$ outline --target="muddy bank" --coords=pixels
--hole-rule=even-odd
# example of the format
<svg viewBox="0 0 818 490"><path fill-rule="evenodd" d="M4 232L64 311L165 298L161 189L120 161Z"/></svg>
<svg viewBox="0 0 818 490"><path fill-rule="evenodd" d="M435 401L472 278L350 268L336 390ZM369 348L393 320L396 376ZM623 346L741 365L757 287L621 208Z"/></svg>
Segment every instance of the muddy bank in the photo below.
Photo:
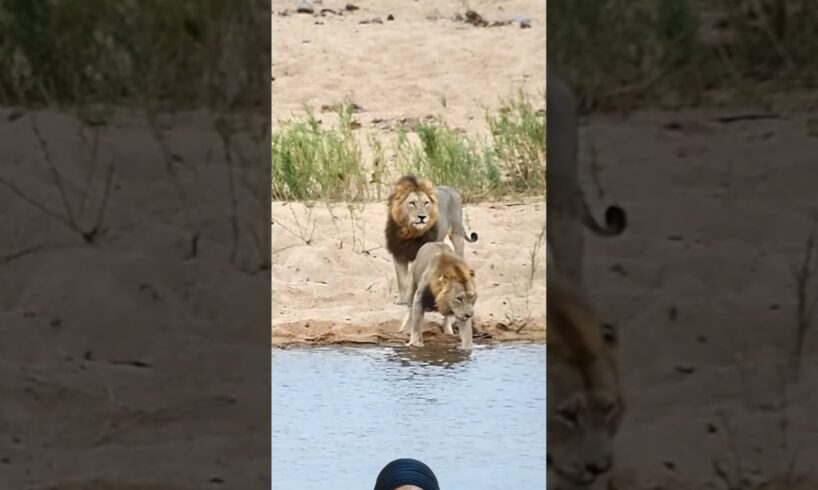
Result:
<svg viewBox="0 0 818 490"><path fill-rule="evenodd" d="M375 324L342 324L326 321L303 321L286 323L272 326L272 346L277 347L300 345L349 345L354 344L392 346L403 346L408 340L408 333L399 333L400 320L394 320ZM475 345L514 341L545 341L545 323L540 321L523 326L509 325L503 322L491 323L483 323L478 321L474 337ZM460 341L458 334L449 335L442 332L442 321L427 321L424 331L424 343L428 345L447 346L458 346Z"/></svg>

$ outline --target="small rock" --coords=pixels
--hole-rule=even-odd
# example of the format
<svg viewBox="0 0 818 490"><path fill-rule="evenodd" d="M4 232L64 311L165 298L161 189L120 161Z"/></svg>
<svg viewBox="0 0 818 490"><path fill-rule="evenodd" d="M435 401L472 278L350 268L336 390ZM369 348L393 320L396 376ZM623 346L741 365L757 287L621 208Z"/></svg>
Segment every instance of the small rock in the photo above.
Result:
<svg viewBox="0 0 818 490"><path fill-rule="evenodd" d="M391 14L390 13L387 17L387 21L394 21L395 17Z"/></svg>
<svg viewBox="0 0 818 490"><path fill-rule="evenodd" d="M314 8L312 3L301 0L297 5L296 12L304 14L314 14Z"/></svg>
<svg viewBox="0 0 818 490"><path fill-rule="evenodd" d="M359 7L355 5L350 3L345 6L345 10L350 11L354 11L359 10Z"/></svg>
<svg viewBox="0 0 818 490"><path fill-rule="evenodd" d="M697 369L693 366L688 366L678 365L680 366L675 366L674 369L678 372L684 374L692 374Z"/></svg>
<svg viewBox="0 0 818 490"><path fill-rule="evenodd" d="M360 21L359 24L383 24L383 20L379 17L373 17L375 18Z"/></svg>
<svg viewBox="0 0 818 490"><path fill-rule="evenodd" d="M518 24L521 29L531 28L531 20L529 17L525 16L515 16L512 22L516 24Z"/></svg>
<svg viewBox="0 0 818 490"><path fill-rule="evenodd" d="M474 26L480 27L484 27L488 26L488 23L478 12L468 9L465 14L465 22Z"/></svg>

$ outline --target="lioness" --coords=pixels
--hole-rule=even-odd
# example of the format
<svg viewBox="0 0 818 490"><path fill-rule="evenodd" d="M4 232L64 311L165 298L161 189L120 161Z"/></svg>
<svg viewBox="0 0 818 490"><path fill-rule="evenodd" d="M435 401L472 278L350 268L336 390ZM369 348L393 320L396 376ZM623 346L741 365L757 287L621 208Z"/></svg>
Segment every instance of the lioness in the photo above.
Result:
<svg viewBox="0 0 818 490"><path fill-rule="evenodd" d="M609 237L621 234L626 227L627 218L624 210L618 206L608 206L605 215L605 226L600 225L594 218L584 197L579 182L577 161L578 143L576 104L571 88L548 66L547 73L546 101L547 105L547 134L546 139L548 184L547 189L547 241L551 244L556 260L560 263L562 272L571 280L579 285L582 281L583 225L597 236Z"/></svg>
<svg viewBox="0 0 818 490"><path fill-rule="evenodd" d="M408 304L412 298L407 294L408 264L415 260L419 250L425 244L431 242L442 242L448 234L458 256L464 257L464 241L475 242L478 238L477 233L466 234L462 222L462 201L460 196L454 189L444 186L434 187L429 180L411 175L405 175L398 180L388 200L388 212L386 230L386 246L392 256L397 278L399 293L397 304Z"/></svg>
<svg viewBox="0 0 818 490"><path fill-rule="evenodd" d="M472 348L472 319L477 296L474 279L474 271L467 266L461 257L454 253L446 243L432 242L421 247L412 266L408 291L412 299L399 332L404 332L407 326L411 325L409 346L423 347L422 331L424 314L429 311L436 311L445 316L443 331L448 334L453 334L452 323L456 320L460 335L462 349L467 350Z"/></svg>
<svg viewBox="0 0 818 490"><path fill-rule="evenodd" d="M621 421L625 408L621 393L616 355L617 339L615 328L600 322L595 312L571 282L560 276L554 267L547 267L547 372L548 489L563 490L601 488L603 477L613 465L612 443Z"/></svg>

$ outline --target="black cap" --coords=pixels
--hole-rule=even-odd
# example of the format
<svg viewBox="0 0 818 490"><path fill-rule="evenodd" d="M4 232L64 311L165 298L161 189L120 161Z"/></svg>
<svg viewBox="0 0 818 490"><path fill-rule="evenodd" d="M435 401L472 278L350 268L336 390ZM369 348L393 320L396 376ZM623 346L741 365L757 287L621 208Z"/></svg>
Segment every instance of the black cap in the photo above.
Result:
<svg viewBox="0 0 818 490"><path fill-rule="evenodd" d="M404 458L395 460L387 464L381 471L377 478L374 490L394 490L404 485L413 485L425 490L440 490L436 477L432 470L425 464L419 461L408 458Z"/></svg>

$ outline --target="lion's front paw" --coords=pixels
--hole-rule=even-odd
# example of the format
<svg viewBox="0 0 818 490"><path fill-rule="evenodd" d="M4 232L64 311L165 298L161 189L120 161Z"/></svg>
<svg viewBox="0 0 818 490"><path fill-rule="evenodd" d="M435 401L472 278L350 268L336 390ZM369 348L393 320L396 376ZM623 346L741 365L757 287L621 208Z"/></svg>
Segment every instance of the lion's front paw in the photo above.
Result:
<svg viewBox="0 0 818 490"><path fill-rule="evenodd" d="M422 340L416 339L411 339L410 337L409 343L408 341L406 345L409 347L423 347L424 345Z"/></svg>

